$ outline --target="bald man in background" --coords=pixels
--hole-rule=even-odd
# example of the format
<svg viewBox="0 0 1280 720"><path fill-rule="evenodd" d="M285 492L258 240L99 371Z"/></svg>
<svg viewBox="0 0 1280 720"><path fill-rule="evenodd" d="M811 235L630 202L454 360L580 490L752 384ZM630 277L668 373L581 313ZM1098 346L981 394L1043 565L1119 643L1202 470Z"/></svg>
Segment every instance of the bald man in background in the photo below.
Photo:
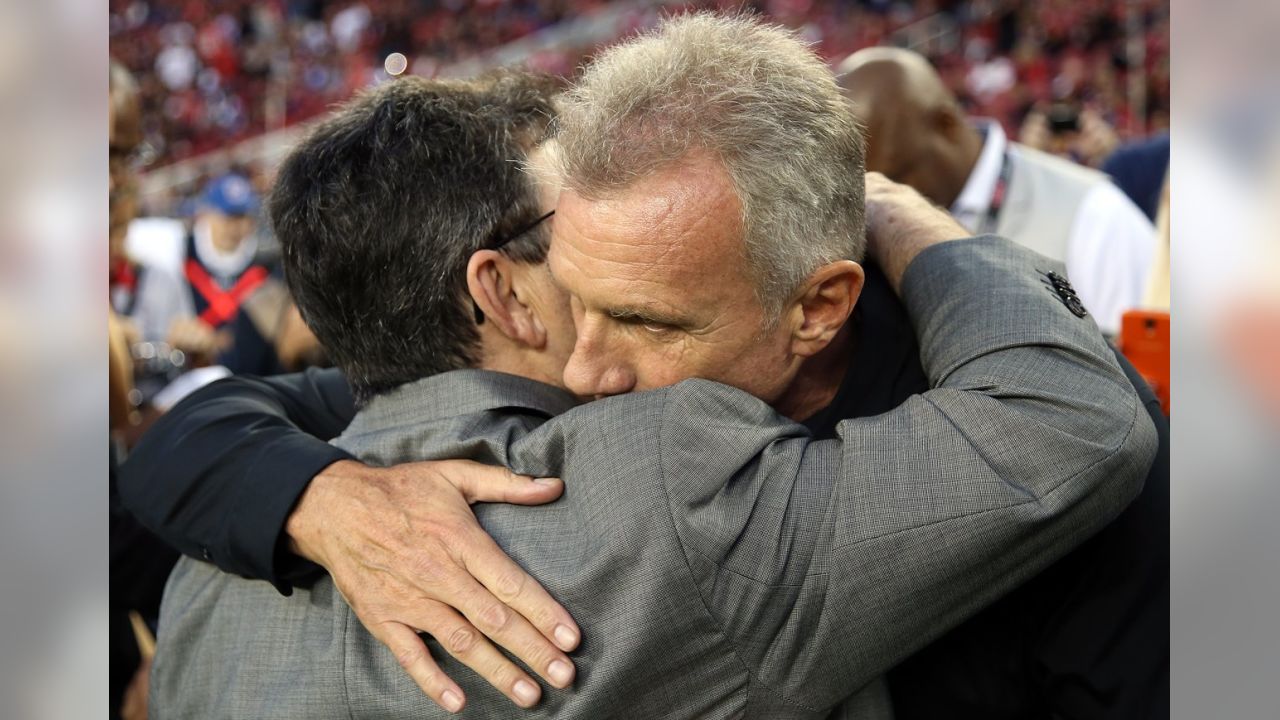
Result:
<svg viewBox="0 0 1280 720"><path fill-rule="evenodd" d="M1155 246L1154 228L1140 209L1103 174L1008 140L997 121L968 119L931 64L920 54L898 48L876 47L847 56L838 69L841 84L868 128L867 171L880 171L892 179L911 186L950 212L973 233L996 233L1064 263L1081 302L1105 334L1116 334L1123 312L1139 306Z"/></svg>

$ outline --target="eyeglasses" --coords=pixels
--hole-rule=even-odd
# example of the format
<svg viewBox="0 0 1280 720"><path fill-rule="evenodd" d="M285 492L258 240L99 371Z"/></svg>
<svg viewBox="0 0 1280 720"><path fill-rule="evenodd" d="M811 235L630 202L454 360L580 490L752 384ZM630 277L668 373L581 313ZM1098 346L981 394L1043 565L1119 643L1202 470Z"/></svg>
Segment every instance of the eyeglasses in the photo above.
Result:
<svg viewBox="0 0 1280 720"><path fill-rule="evenodd" d="M505 237L499 236L493 242L489 243L487 249L495 250L499 250L518 238L532 230L555 214L555 210L553 209L512 233Z"/></svg>
<svg viewBox="0 0 1280 720"><path fill-rule="evenodd" d="M496 237L494 241L488 243L486 249L495 250L500 250L515 240L531 231L556 213L553 209L524 226L504 237L500 235ZM473 297L473 305L476 325L482 324L486 318Z"/></svg>

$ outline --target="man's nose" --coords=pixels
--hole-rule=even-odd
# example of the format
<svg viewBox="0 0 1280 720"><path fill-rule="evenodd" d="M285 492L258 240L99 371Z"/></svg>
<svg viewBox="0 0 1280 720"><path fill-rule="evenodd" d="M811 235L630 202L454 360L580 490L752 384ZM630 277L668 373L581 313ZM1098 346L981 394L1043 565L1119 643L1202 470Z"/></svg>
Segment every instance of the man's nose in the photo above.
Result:
<svg viewBox="0 0 1280 720"><path fill-rule="evenodd" d="M597 331L591 328L580 328L576 344L564 370L564 380L566 388L579 397L598 397L629 393L635 386L636 376L629 363L621 361L619 352L610 352L607 340Z"/></svg>

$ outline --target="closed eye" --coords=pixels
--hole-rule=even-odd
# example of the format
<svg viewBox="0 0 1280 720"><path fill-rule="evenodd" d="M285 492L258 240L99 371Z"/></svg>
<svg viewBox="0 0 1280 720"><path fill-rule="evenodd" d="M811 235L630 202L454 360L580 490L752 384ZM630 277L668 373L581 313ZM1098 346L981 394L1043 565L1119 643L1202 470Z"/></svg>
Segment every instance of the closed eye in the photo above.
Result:
<svg viewBox="0 0 1280 720"><path fill-rule="evenodd" d="M660 335L673 332L679 329L677 325L671 322L654 318L632 311L609 311L609 317L621 323L639 327L654 335Z"/></svg>

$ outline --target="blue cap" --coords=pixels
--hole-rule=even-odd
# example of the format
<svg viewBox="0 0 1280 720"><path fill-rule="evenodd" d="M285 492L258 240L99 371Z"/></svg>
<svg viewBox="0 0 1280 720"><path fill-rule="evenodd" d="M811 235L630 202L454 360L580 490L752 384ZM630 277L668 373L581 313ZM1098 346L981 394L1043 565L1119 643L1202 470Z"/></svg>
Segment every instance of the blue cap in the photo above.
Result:
<svg viewBox="0 0 1280 720"><path fill-rule="evenodd" d="M202 204L226 215L241 216L256 213L259 203L259 199L249 180L241 174L229 173L216 178L207 185L201 199Z"/></svg>

